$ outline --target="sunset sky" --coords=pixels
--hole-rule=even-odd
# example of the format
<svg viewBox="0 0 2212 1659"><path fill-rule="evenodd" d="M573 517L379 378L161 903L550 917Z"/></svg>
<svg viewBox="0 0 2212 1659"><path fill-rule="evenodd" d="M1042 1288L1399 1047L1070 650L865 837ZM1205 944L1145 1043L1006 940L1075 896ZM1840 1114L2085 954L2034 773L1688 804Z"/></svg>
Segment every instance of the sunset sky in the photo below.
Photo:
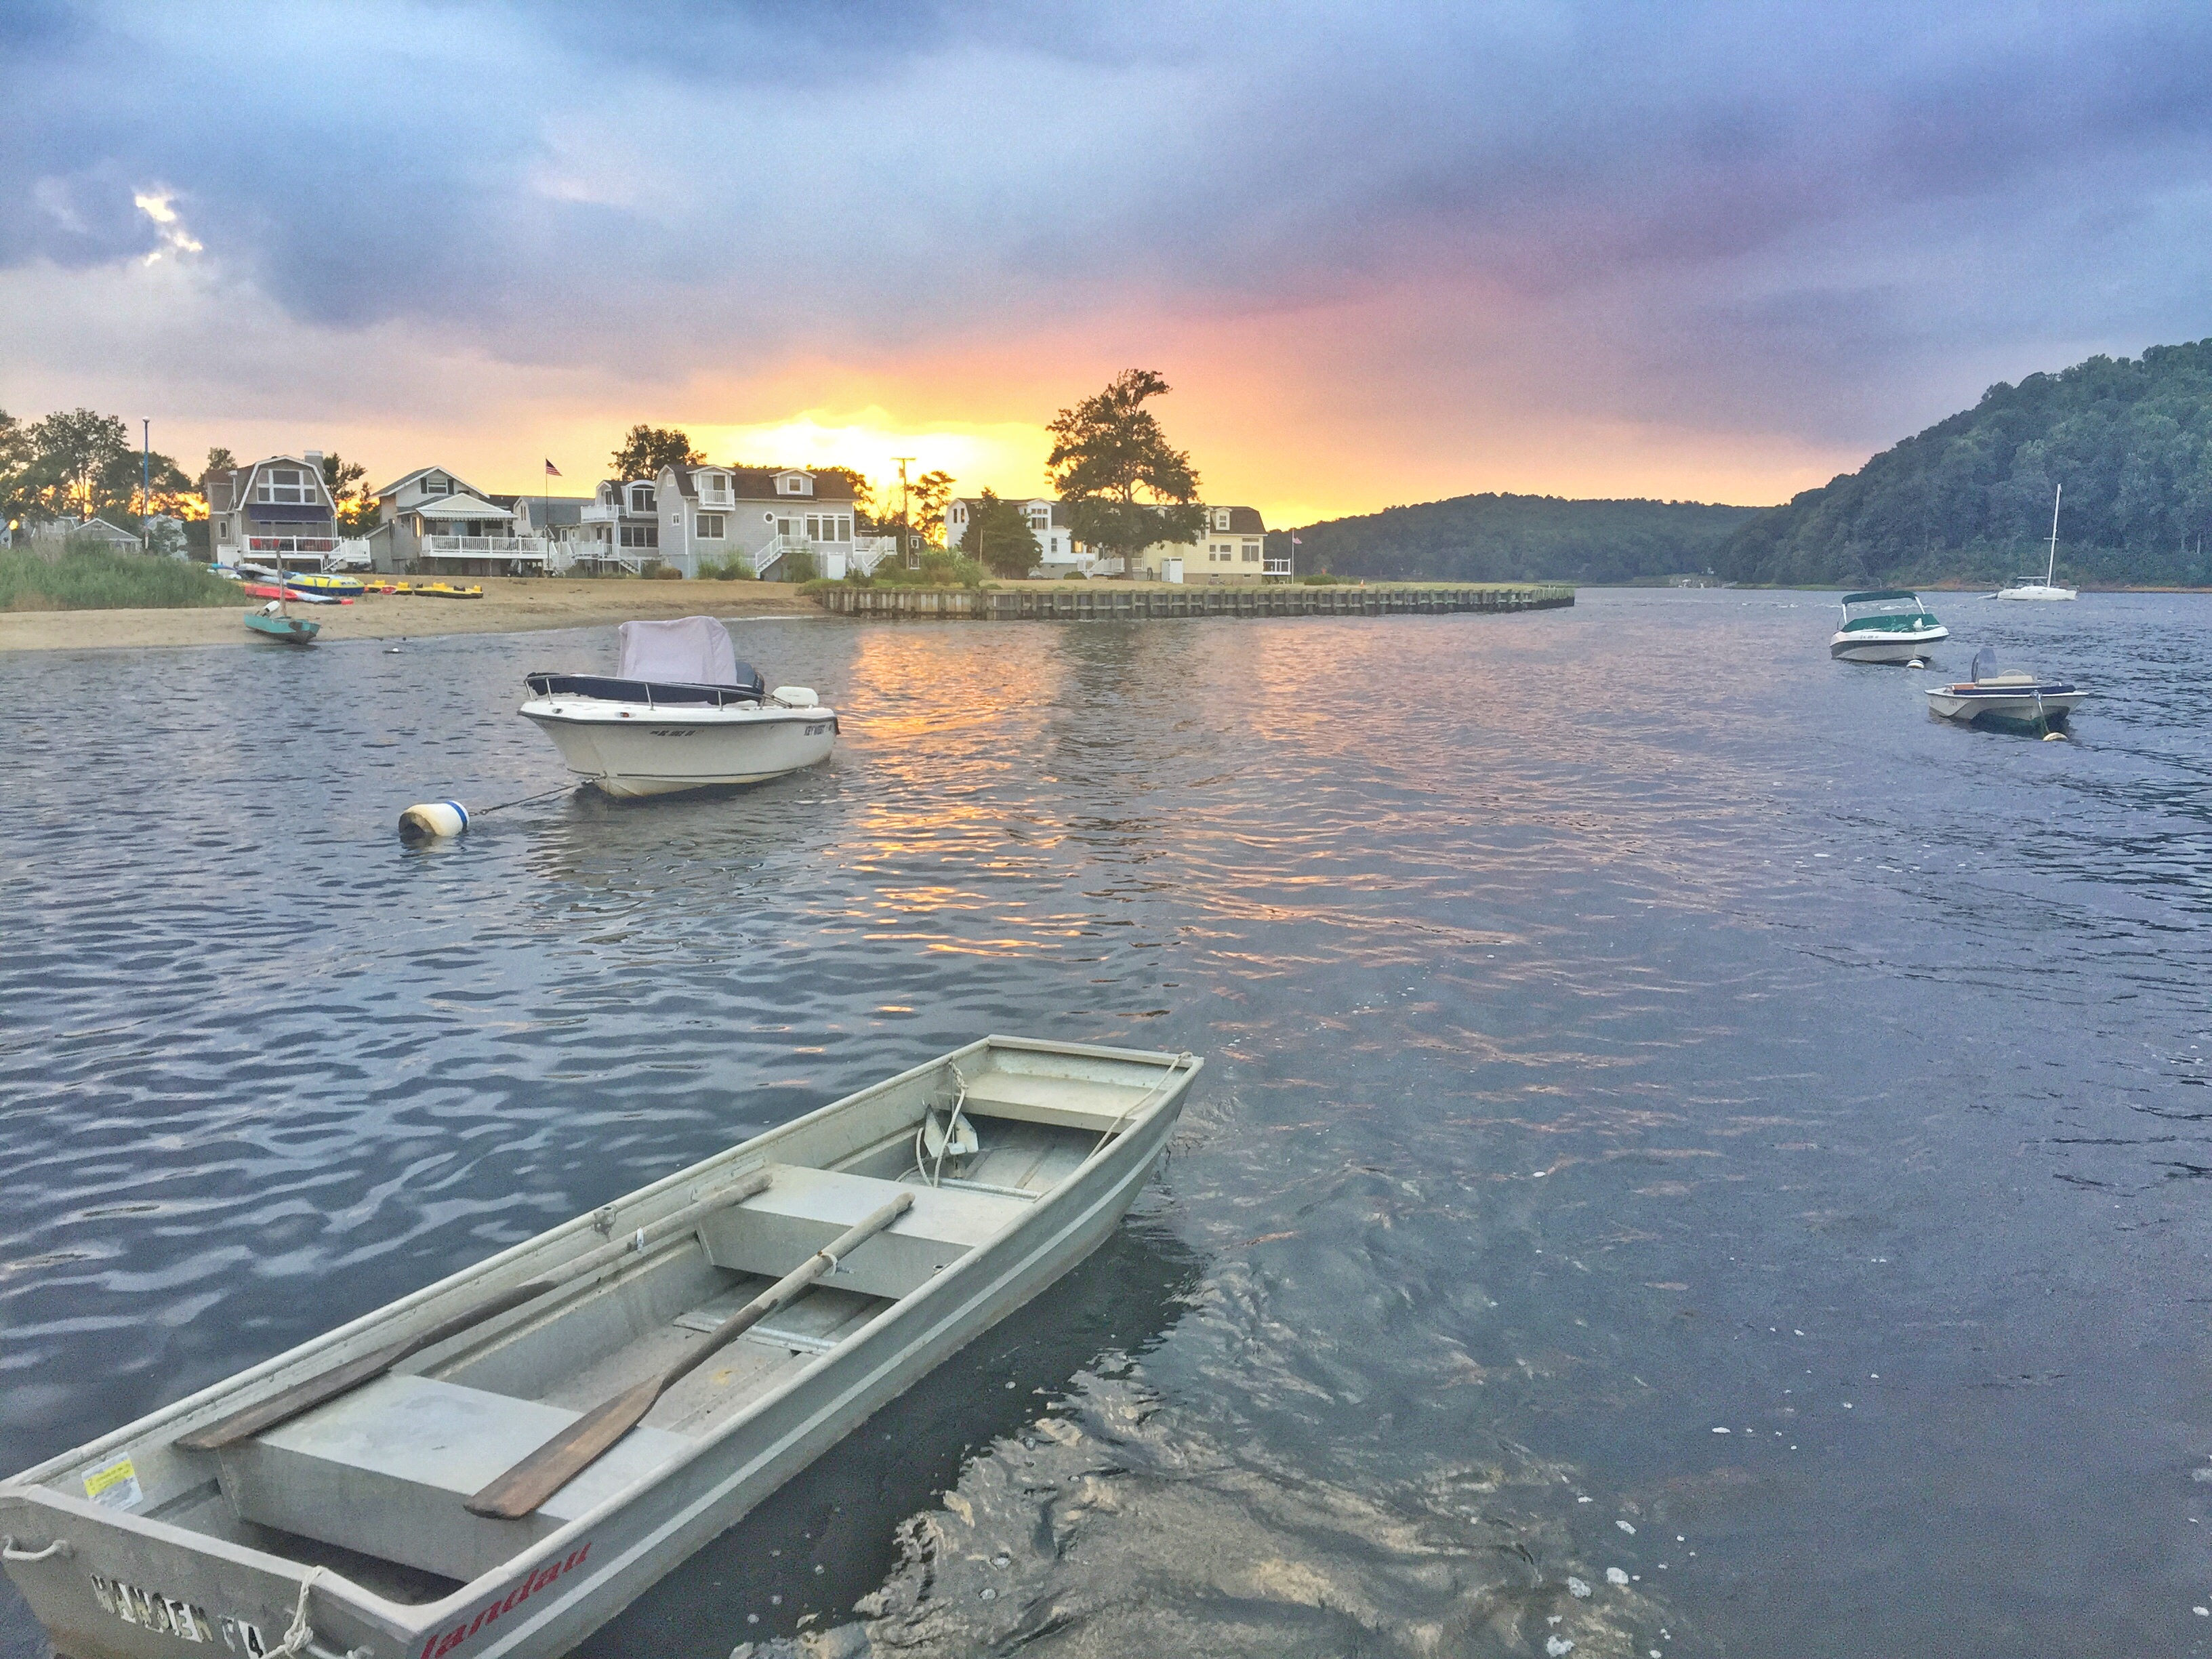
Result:
<svg viewBox="0 0 2212 1659"><path fill-rule="evenodd" d="M154 443L197 471L204 452L343 451L382 481L435 462L489 489L538 490L548 458L582 494L631 422L681 425L716 459L848 464L882 478L896 453L1007 493L1042 489L1043 422L1127 366L1158 368L1176 388L1158 412L1217 501L1254 503L1276 525L1485 489L1773 502L2027 373L2212 331L2212 9L2201 5L1194 4L74 4L3 0L0 30L0 407L25 418L79 404L154 424Z"/></svg>

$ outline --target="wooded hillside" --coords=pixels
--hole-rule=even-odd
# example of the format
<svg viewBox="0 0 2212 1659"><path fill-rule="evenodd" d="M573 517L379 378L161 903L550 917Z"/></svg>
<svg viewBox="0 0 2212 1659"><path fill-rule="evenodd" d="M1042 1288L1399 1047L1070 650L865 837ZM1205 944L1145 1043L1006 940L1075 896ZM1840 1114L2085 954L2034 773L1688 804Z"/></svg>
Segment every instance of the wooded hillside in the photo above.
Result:
<svg viewBox="0 0 2212 1659"><path fill-rule="evenodd" d="M1297 569L1375 580L1559 580L1600 583L1705 571L1729 535L1767 509L1645 500L1573 501L1547 496L1481 494L1321 523L1301 530Z"/></svg>
<svg viewBox="0 0 2212 1659"><path fill-rule="evenodd" d="M1721 575L1742 581L1869 586L1959 578L1993 583L2012 574L2044 571L2055 486L2064 485L2058 547L2059 579L2160 585L2212 585L2206 532L2212 528L2212 340L2147 350L2139 360L2094 357L2067 370L1991 387L1977 404L1876 455L1864 466L1743 526L1717 554Z"/></svg>

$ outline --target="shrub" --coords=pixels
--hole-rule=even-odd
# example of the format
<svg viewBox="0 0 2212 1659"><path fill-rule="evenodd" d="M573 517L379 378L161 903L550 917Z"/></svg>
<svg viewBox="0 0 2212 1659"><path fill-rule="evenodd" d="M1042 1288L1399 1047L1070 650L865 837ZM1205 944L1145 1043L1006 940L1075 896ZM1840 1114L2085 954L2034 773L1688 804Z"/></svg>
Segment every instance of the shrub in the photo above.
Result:
<svg viewBox="0 0 2212 1659"><path fill-rule="evenodd" d="M1074 569L1066 573L1060 580L1084 580L1088 579L1080 569Z"/></svg>
<svg viewBox="0 0 2212 1659"><path fill-rule="evenodd" d="M680 580L684 579L683 571L673 567L664 565L656 565L642 572L647 579L661 580Z"/></svg>
<svg viewBox="0 0 2212 1659"><path fill-rule="evenodd" d="M1301 586L1338 586L1341 579L1335 575L1325 573L1319 573L1306 575L1298 579Z"/></svg>

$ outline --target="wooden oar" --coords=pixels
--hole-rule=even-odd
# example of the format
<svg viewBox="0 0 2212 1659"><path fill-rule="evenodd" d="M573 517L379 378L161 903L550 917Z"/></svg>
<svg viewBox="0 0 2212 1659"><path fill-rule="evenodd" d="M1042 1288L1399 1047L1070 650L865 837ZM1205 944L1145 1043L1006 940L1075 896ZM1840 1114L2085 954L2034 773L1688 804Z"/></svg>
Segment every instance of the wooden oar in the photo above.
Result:
<svg viewBox="0 0 2212 1659"><path fill-rule="evenodd" d="M699 1364L836 1267L857 1247L890 1224L913 1204L913 1194L905 1193L869 1215L748 1304L667 1370L603 1402L465 1500L465 1507L472 1513L493 1518L519 1518L531 1514L603 1455L643 1419L662 1394Z"/></svg>
<svg viewBox="0 0 2212 1659"><path fill-rule="evenodd" d="M291 1419L370 1381L406 1358L653 1244L690 1229L708 1215L757 1194L771 1184L769 1176L757 1174L641 1228L642 1241L635 1235L594 1249L540 1278L491 1296L421 1334L383 1347L307 1378L254 1404L179 1437L175 1443L190 1450L216 1450Z"/></svg>

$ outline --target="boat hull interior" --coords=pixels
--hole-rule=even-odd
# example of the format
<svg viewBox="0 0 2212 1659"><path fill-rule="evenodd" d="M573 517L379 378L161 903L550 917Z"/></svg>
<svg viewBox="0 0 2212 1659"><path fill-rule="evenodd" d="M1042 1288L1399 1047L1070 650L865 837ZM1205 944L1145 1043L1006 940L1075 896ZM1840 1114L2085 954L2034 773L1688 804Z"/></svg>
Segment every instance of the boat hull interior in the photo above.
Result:
<svg viewBox="0 0 2212 1659"><path fill-rule="evenodd" d="M755 1139L0 1486L0 1528L19 1540L64 1542L67 1554L9 1567L61 1650L81 1659L170 1651L187 1624L274 1648L303 1595L319 1646L333 1654L559 1654L939 1363L1053 1282L1111 1232L1158 1161L1199 1062L1188 1057L992 1037ZM887 1201L907 1198L908 1208L809 1286L664 1389L640 1423L534 1511L513 1521L472 1513L463 1502L601 1402L664 1374L716 1336L734 1312ZM597 1252L612 1262L414 1354L326 1402L209 1451L178 1443L245 1406L453 1317L455 1311ZM94 1486L120 1463L129 1463L131 1503L100 1502Z"/></svg>

